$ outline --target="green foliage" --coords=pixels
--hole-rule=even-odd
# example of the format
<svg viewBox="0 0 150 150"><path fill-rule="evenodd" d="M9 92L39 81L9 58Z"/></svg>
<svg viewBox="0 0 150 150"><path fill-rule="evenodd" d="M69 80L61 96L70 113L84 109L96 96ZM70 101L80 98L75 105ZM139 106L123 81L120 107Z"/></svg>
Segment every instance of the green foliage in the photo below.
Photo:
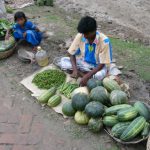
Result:
<svg viewBox="0 0 150 150"><path fill-rule="evenodd" d="M6 5L5 8L6 8L6 12L10 14L14 13L13 12L13 9L9 6Z"/></svg>
<svg viewBox="0 0 150 150"><path fill-rule="evenodd" d="M53 0L37 0L36 3L36 5L41 6L53 6Z"/></svg>

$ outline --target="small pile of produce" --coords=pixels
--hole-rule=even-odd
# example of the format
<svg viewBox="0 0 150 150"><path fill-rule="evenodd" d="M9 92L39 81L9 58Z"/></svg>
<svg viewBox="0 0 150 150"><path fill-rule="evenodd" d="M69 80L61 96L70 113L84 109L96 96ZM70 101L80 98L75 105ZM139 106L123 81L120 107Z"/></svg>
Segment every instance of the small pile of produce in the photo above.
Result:
<svg viewBox="0 0 150 150"><path fill-rule="evenodd" d="M74 84L67 82L69 83L63 83L59 88L59 92L65 96L66 97L70 99L71 98L71 94L75 89L79 87L78 84Z"/></svg>
<svg viewBox="0 0 150 150"><path fill-rule="evenodd" d="M49 89L53 87L57 87L56 88L58 87L65 82L66 78L66 74L64 72L54 69L50 69L52 70L46 70L40 73L36 74L33 80L32 79L32 83L34 83L38 88L43 89Z"/></svg>
<svg viewBox="0 0 150 150"><path fill-rule="evenodd" d="M6 33L7 30L12 27L12 23L9 23L11 22L5 19L0 19L0 38L5 37Z"/></svg>

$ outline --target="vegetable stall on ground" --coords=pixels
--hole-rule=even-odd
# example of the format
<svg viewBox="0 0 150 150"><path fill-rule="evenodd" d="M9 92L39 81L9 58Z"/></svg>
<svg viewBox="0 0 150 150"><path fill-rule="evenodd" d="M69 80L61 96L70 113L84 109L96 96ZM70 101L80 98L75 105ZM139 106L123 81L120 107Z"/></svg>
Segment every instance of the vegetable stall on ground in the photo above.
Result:
<svg viewBox="0 0 150 150"><path fill-rule="evenodd" d="M111 78L107 77L101 81L94 79L90 79L87 84L87 87L79 87L77 83L66 82L66 74L61 71L56 69L47 70L40 73L36 74L32 81L36 85L40 88L48 89L38 97L38 102L46 105L51 108L59 106L61 104L63 96L67 97L68 101L62 105L62 114L68 117L73 117L76 123L82 125L88 125L89 130L95 133L99 133L103 129L117 141L124 144L132 144L140 142L145 140L148 138L150 131L150 111L149 107L144 103L140 101L130 102L127 94L122 90L120 85L116 81Z"/></svg>

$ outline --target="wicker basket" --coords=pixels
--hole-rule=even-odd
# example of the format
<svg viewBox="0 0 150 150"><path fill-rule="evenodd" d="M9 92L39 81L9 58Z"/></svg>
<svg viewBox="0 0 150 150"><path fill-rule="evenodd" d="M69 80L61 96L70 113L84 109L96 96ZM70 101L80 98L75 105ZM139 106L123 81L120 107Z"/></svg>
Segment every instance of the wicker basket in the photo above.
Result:
<svg viewBox="0 0 150 150"><path fill-rule="evenodd" d="M147 150L150 150L150 135L147 142Z"/></svg>
<svg viewBox="0 0 150 150"><path fill-rule="evenodd" d="M0 60L3 59L4 59L12 55L13 54L16 47L15 45L13 46L9 49L5 51L0 52Z"/></svg>

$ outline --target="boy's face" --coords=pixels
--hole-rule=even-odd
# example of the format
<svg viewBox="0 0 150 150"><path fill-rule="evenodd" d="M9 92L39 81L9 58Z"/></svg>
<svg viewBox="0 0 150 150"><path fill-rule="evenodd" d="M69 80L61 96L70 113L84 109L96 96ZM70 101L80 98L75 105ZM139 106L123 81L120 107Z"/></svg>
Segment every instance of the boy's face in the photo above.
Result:
<svg viewBox="0 0 150 150"><path fill-rule="evenodd" d="M24 25L25 21L25 18L18 18L16 22L20 25L22 25L20 26Z"/></svg>
<svg viewBox="0 0 150 150"><path fill-rule="evenodd" d="M84 34L84 36L87 40L91 41L91 40L95 39L96 33L96 31L92 32L91 32Z"/></svg>

